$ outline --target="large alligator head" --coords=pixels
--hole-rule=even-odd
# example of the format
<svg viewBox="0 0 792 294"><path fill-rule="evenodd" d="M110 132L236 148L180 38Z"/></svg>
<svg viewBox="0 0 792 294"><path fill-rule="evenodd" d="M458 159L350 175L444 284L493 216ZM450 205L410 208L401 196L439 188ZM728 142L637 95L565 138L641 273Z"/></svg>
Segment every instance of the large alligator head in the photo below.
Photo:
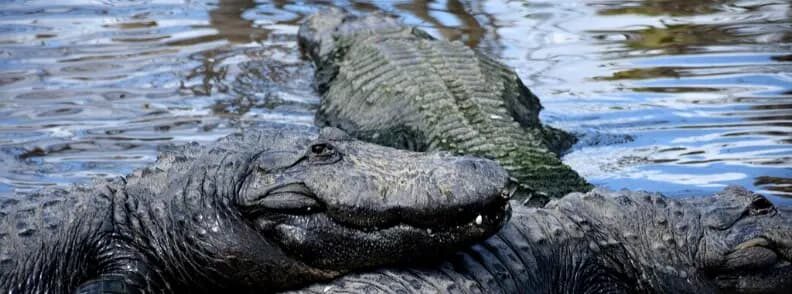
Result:
<svg viewBox="0 0 792 294"><path fill-rule="evenodd" d="M581 227L598 233L587 233L583 239L599 250L591 258L601 264L621 264L621 269L610 268L610 272L621 272L625 284L671 293L692 292L763 293L792 293L792 214L778 209L764 197L736 186L727 188L711 197L677 200L643 192L607 192L599 190L585 194L571 195L547 206L562 210ZM601 196L609 193L615 198Z"/></svg>
<svg viewBox="0 0 792 294"><path fill-rule="evenodd" d="M719 289L729 292L750 293L792 293L792 211L780 210L764 197L738 188L731 188L710 198L705 199L698 205L702 210L701 220L703 227L703 236L699 243L696 257L698 266L702 269L706 278L711 279Z"/></svg>
<svg viewBox="0 0 792 294"><path fill-rule="evenodd" d="M437 153L427 154L403 151L352 140L339 130L325 128L317 138L315 132L288 130L249 131L225 138L213 148L199 155L165 156L157 167L166 172L139 172L137 177L130 177L126 188L129 198L143 196L135 201L150 203L141 218L136 210L128 214L134 218L128 233L134 248L144 256L142 270L156 277L151 287L176 289L199 285L209 290L212 286L246 289L281 289L330 278L357 269L436 258L465 245L482 240L496 232L509 217L507 173L493 161L468 157L455 157Z"/></svg>
<svg viewBox="0 0 792 294"><path fill-rule="evenodd" d="M338 129L325 128L318 139L289 150L274 150L258 153L255 157L250 173L243 182L239 192L241 210L262 234L272 237L286 253L299 258L303 263L323 269L342 271L402 261L415 261L444 252L459 245L482 239L496 231L505 222L507 183L505 171L492 161L469 157L453 157L437 153L423 154L398 150L352 140Z"/></svg>

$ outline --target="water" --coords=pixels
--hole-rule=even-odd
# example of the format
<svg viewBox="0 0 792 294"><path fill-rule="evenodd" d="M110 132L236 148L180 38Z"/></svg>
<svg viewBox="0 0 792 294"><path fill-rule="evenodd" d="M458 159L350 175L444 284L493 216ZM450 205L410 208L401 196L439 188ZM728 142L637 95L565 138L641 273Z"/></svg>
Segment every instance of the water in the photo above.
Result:
<svg viewBox="0 0 792 294"><path fill-rule="evenodd" d="M525 82L544 101L543 121L580 134L582 139L564 159L590 181L600 186L660 191L672 195L697 195L718 190L728 184L740 184L772 197L775 202L792 203L792 5L787 1L646 0L642 1L344 1L333 4L357 12L384 11L439 37L462 41L496 56L517 70ZM155 160L158 146L194 141L209 142L236 130L269 123L310 124L319 99L312 87L312 67L299 56L295 34L302 18L331 3L310 4L296 1L147 1L99 0L28 1L0 0L0 166L0 198L48 185L67 185L96 176L120 176Z"/></svg>

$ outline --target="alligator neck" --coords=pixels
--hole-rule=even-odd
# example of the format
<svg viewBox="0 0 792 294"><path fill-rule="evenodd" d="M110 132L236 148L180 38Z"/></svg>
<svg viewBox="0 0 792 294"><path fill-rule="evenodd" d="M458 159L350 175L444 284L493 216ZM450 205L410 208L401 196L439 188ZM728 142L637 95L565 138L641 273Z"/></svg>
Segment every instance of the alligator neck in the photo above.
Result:
<svg viewBox="0 0 792 294"><path fill-rule="evenodd" d="M156 207L162 208L166 200L149 197L151 193L139 198L135 190L130 191L129 179L124 179L124 186L114 191L114 200L112 204L112 220L113 232L102 247L101 262L103 266L99 274L94 279L83 284L83 287L89 287L93 284L113 283L118 282L122 283L125 288L135 293L159 292L164 289L168 289L165 278L155 266L160 265L158 254L163 254L153 246L163 241L158 237L161 232L156 229L165 227L162 223L152 216Z"/></svg>
<svg viewBox="0 0 792 294"><path fill-rule="evenodd" d="M6 200L3 204L2 223L7 226L0 229L0 273L0 292L61 293L70 293L82 282L99 274L102 266L101 260L113 231L111 210L115 184L101 181L93 186L75 186L67 189L51 188L40 190L34 194ZM2 230L14 230L6 233Z"/></svg>
<svg viewBox="0 0 792 294"><path fill-rule="evenodd" d="M688 203L666 198L661 195L644 192L614 192L603 190L595 190L585 194L572 194L548 204L546 210L553 210L562 213L578 227L596 230L597 234L587 233L586 236L597 236L607 245L618 247L623 253L622 263L629 263L640 277L635 279L650 286L646 288L657 289L663 293L676 293L687 291L692 283L701 289L708 286L704 283L699 271L694 264L701 238L704 233L701 226L700 213Z"/></svg>
<svg viewBox="0 0 792 294"><path fill-rule="evenodd" d="M206 198L196 194L202 192L201 187L207 171L199 170L193 173L183 173L193 162L193 158L177 160L170 158L160 158L155 167L139 169L126 177L124 188L116 191L113 206L113 216L114 234L104 260L104 266L99 282L112 282L121 278L127 287L144 293L171 292L177 289L200 289L204 284L209 285L216 281L207 276L199 278L187 273L199 273L207 270L199 268L203 262L196 260L196 256L202 256L198 247L185 233L187 224L210 220L199 217L200 213L213 214L209 211L189 210L187 206L189 201L197 201ZM188 230L187 234L195 234L200 230Z"/></svg>
<svg viewBox="0 0 792 294"><path fill-rule="evenodd" d="M582 226L567 215L559 211L543 209L515 209L511 223L493 238L464 252L467 257L458 260L458 268L472 269L468 278L476 279L485 289L502 289L504 293L516 293L524 289L532 289L534 293L553 293L561 284L567 293L608 293L618 289L625 290L646 289L644 285L636 284L638 271L628 261L629 255L617 244L607 239L604 234L591 227ZM488 279L479 272L489 272L494 279Z"/></svg>

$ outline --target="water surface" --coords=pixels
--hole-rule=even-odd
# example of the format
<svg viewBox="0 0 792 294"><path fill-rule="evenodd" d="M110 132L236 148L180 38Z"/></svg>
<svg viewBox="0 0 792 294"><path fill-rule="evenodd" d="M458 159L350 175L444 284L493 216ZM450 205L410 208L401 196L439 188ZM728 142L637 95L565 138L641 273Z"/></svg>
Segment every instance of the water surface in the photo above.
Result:
<svg viewBox="0 0 792 294"><path fill-rule="evenodd" d="M158 146L194 141L209 142L236 130L273 123L310 125L319 99L312 87L312 66L300 58L295 33L302 18L330 4L361 13L379 11L395 16L438 37L460 41L494 55L516 69L527 85L543 99L543 121L579 134L582 140L563 159L591 182L611 188L645 189L683 196L714 192L729 184L740 184L770 196L777 202L792 203L792 9L788 1L649 0L637 1L352 1L306 3L301 1L126 1L120 0L16 1L0 0L0 166L0 198L48 185L67 185L96 176L120 176L155 160Z"/></svg>

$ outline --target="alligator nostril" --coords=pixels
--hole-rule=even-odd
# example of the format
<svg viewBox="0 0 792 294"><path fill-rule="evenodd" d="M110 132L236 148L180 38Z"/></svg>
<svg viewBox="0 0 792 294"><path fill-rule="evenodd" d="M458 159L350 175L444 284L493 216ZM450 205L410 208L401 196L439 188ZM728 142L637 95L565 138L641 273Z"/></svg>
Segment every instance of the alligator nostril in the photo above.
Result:
<svg viewBox="0 0 792 294"><path fill-rule="evenodd" d="M472 161L471 165L473 169L473 170L477 171L481 168L479 162L477 161Z"/></svg>

